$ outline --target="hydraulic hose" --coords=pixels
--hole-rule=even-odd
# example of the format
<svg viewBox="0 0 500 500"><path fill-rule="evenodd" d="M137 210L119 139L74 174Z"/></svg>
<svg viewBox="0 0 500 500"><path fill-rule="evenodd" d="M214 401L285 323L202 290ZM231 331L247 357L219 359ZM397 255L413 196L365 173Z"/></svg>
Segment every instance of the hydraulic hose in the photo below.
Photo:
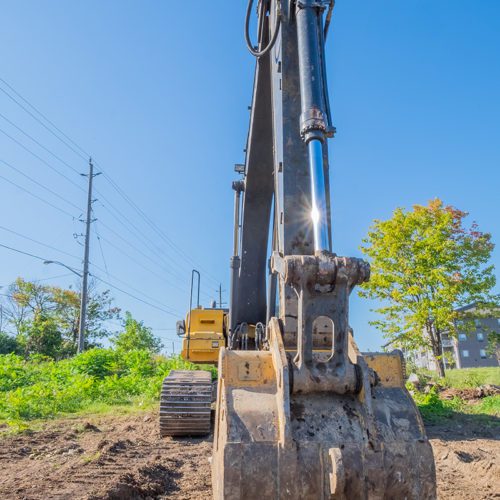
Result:
<svg viewBox="0 0 500 500"><path fill-rule="evenodd" d="M259 58L267 54L273 47L277 39L281 22L281 17L279 12L276 13L276 17L275 24L272 36L269 42L266 47L259 51L253 46L251 41L249 32L251 12L254 0L248 0L247 9L245 19L245 39L247 47L250 53L255 57ZM261 2L262 7L262 11L260 12L260 16L264 16L264 1Z"/></svg>

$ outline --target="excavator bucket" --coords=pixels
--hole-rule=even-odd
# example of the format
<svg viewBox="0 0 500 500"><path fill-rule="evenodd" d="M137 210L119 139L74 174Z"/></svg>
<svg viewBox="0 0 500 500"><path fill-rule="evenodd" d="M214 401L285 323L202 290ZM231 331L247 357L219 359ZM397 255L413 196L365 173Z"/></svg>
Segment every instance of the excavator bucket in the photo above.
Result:
<svg viewBox="0 0 500 500"><path fill-rule="evenodd" d="M348 319L348 298L354 286L369 279L369 266L361 259L342 257L323 252L313 256L281 256L275 252L270 265L287 286L293 287L298 299L295 349L285 348L284 320L272 317L266 328L266 350L243 351L221 350L220 354L213 464L213 490L215 499L255 499L431 499L435 498L435 470L433 456L419 412L404 385L404 364L400 353L362 355L354 342ZM330 324L330 329L321 335L331 349L315 349L318 319L323 327Z"/></svg>
<svg viewBox="0 0 500 500"><path fill-rule="evenodd" d="M389 370L379 374L368 367L351 338L349 349L350 360L360 366L362 385L356 394L337 394L330 392L290 393L290 371L278 321L273 319L270 325L270 351L238 351L220 350L218 396L213 463L213 490L215 499L369 499L377 498L410 499L435 499L435 472L431 447L426 438L421 417L404 385L401 362L398 371L393 370L399 356L371 355L370 363L383 365L389 360Z"/></svg>

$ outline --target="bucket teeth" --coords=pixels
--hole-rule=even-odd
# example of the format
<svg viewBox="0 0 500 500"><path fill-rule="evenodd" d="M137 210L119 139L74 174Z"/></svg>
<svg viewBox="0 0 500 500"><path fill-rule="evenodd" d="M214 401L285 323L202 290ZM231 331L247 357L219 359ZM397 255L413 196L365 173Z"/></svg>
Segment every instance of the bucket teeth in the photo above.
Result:
<svg viewBox="0 0 500 500"><path fill-rule="evenodd" d="M180 371L174 370L163 380L160 402L160 436L182 436L205 435L210 433L211 421L212 384L210 371Z"/></svg>

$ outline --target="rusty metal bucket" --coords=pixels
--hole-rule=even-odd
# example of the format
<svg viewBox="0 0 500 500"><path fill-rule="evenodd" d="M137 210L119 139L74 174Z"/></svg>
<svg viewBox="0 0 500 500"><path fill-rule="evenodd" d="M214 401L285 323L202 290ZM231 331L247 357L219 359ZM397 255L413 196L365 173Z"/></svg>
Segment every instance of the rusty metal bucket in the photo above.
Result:
<svg viewBox="0 0 500 500"><path fill-rule="evenodd" d="M220 350L219 374L212 472L214 499L229 499L431 499L436 497L434 459L419 413L404 385L402 366L395 356L383 358L373 353L365 359L358 351L351 336L349 340L349 360L355 368L360 383L356 390L340 394L328 390L294 391L290 358L283 346L280 322L273 317L268 328L269 351L238 351ZM321 354L315 353L313 362L321 369Z"/></svg>

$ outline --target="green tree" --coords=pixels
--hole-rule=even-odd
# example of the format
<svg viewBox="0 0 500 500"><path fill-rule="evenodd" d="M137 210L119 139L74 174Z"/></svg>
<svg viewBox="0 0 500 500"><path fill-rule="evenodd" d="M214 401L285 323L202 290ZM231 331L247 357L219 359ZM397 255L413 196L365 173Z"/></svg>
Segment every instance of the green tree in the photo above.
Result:
<svg viewBox="0 0 500 500"><path fill-rule="evenodd" d="M464 221L468 214L450 206L444 206L440 199L429 201L427 206L415 205L411 211L397 208L390 219L385 221L375 220L363 242L362 251L369 258L371 266L371 280L362 286L360 295L382 301L382 306L375 310L382 317L371 323L380 329L386 337L398 346L412 350L421 348L431 349L440 375L444 375L442 335L457 336L456 321L467 317L472 313L460 312L458 308L471 303L477 304L473 316L486 316L498 306L498 296L493 293L495 282L494 268L489 262L494 247L490 234L479 231L476 222L467 227Z"/></svg>
<svg viewBox="0 0 500 500"><path fill-rule="evenodd" d="M19 353L19 346L17 341L15 337L6 333L7 332L0 331L0 355L2 354Z"/></svg>
<svg viewBox="0 0 500 500"><path fill-rule="evenodd" d="M127 311L125 314L124 331L116 335L112 340L113 345L118 349L123 351L146 350L154 353L158 353L162 349L163 345L158 337L153 335L151 328L145 326L142 321L138 321L132 317L131 313Z"/></svg>
<svg viewBox="0 0 500 500"><path fill-rule="evenodd" d="M500 333L497 331L491 331L487 333L488 345L486 350L488 355L495 356L500 365Z"/></svg>
<svg viewBox="0 0 500 500"><path fill-rule="evenodd" d="M57 358L67 357L76 353L80 307L80 293L74 290L61 288L29 281L19 278L9 287L3 310L7 325L11 326L11 332L26 356L36 353L51 356ZM87 317L85 339L85 348L99 346L99 340L112 334L105 326L105 321L114 318L119 318L119 309L112 306L112 300L109 290L99 293L95 292L95 287L91 285L89 289L89 301L87 307Z"/></svg>
<svg viewBox="0 0 500 500"><path fill-rule="evenodd" d="M54 358L61 357L62 349L64 341L62 333L55 318L42 313L36 315L30 320L24 323L18 336L17 341L26 357L35 354L40 354Z"/></svg>
<svg viewBox="0 0 500 500"><path fill-rule="evenodd" d="M120 309L112 305L113 301L110 290L106 290L100 293L97 292L95 282L91 281L89 284L85 339L85 348L100 347L99 340L109 337L111 333L106 326L107 320L120 318ZM59 319L61 326L64 329L66 340L76 347L78 335L80 315L80 292L71 289L65 289L57 287L50 287L52 301L55 313Z"/></svg>

